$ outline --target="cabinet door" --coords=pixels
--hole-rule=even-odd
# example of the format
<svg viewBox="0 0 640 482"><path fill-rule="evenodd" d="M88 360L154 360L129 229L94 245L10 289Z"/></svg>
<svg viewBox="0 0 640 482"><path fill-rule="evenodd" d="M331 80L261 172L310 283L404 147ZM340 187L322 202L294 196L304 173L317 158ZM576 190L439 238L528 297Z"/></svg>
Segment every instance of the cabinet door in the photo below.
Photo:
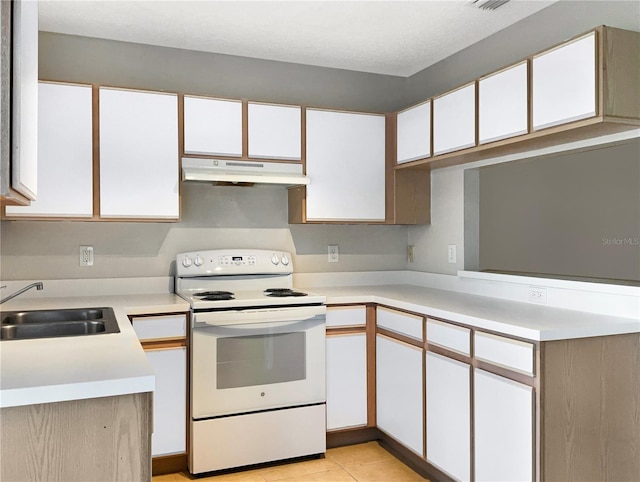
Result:
<svg viewBox="0 0 640 482"><path fill-rule="evenodd" d="M152 350L145 352L155 372L156 378L156 386L153 399L153 422L154 426L152 440L152 456L156 456L179 453L184 453L186 449L186 395L187 391L186 372L186 347Z"/></svg>
<svg viewBox="0 0 640 482"><path fill-rule="evenodd" d="M248 103L248 156L254 158L264 158L301 160L301 108L297 106L289 106Z"/></svg>
<svg viewBox="0 0 640 482"><path fill-rule="evenodd" d="M423 457L423 366L421 349L377 334L376 341L376 394L377 426L382 430L419 455Z"/></svg>
<svg viewBox="0 0 640 482"><path fill-rule="evenodd" d="M139 340L154 340L172 338L182 338L186 337L187 323L187 315L181 314L175 315L166 315L135 317L131 318L132 325Z"/></svg>
<svg viewBox="0 0 640 482"><path fill-rule="evenodd" d="M365 327L366 323L366 306L328 306L326 316L326 328L336 327L359 326Z"/></svg>
<svg viewBox="0 0 640 482"><path fill-rule="evenodd" d="M470 465L471 445L471 437L470 366L466 364L429 352L426 355L426 422L427 460L432 464L458 480L469 481L471 477Z"/></svg>
<svg viewBox="0 0 640 482"><path fill-rule="evenodd" d="M533 425L534 421L533 404L533 388L475 368L474 374L475 452L475 480L479 482L518 481L531 481L533 477Z"/></svg>
<svg viewBox="0 0 640 482"><path fill-rule="evenodd" d="M486 143L527 133L528 113L527 63L525 62L479 80L479 140L480 144Z"/></svg>
<svg viewBox="0 0 640 482"><path fill-rule="evenodd" d="M100 216L107 218L145 218L176 219L179 215L179 191L177 104L177 95L100 88Z"/></svg>
<svg viewBox="0 0 640 482"><path fill-rule="evenodd" d="M536 130L593 116L596 112L596 42L595 33L593 32L586 36L550 51L534 57L532 65L532 89L533 129Z"/></svg>
<svg viewBox="0 0 640 482"><path fill-rule="evenodd" d="M184 96L184 152L190 154L199 154L233 156L242 156L242 101L224 100Z"/></svg>
<svg viewBox="0 0 640 482"><path fill-rule="evenodd" d="M429 157L431 153L431 102L429 101L401 112L397 116L397 163L399 164L418 159Z"/></svg>
<svg viewBox="0 0 640 482"><path fill-rule="evenodd" d="M11 113L12 149L11 156L12 162L12 188L29 199L35 200L37 196L38 182L37 170L38 166L38 46L38 2L23 0L12 2L13 9L12 38L12 98ZM3 58L3 63L7 60Z"/></svg>
<svg viewBox="0 0 640 482"><path fill-rule="evenodd" d="M423 327L424 323L422 317L396 310L380 307L376 307L376 320L377 326L391 331L414 338L419 341L423 341Z"/></svg>
<svg viewBox="0 0 640 482"><path fill-rule="evenodd" d="M38 199L29 206L7 207L6 212L9 217L50 216L91 217L93 212L92 147L92 88L88 86L40 83L38 94Z"/></svg>
<svg viewBox="0 0 640 482"><path fill-rule="evenodd" d="M359 334L339 335L328 336L326 342L327 384L327 430L367 425L367 374L366 333Z"/></svg>
<svg viewBox="0 0 640 482"><path fill-rule="evenodd" d="M306 169L311 182L307 187L306 214L308 220L329 221L335 220L374 221L385 221L385 116L377 115L311 110L307 110L307 146Z"/></svg>
<svg viewBox="0 0 640 482"><path fill-rule="evenodd" d="M435 99L433 109L434 122L433 131L434 155L437 155L470 147L475 146L475 82Z"/></svg>

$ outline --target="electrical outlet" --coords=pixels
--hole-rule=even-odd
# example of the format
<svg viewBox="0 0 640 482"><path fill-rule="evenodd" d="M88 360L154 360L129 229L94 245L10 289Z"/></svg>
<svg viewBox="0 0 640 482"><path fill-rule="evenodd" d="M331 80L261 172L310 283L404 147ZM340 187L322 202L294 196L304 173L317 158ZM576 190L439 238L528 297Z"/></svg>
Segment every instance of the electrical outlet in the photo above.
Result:
<svg viewBox="0 0 640 482"><path fill-rule="evenodd" d="M331 263L335 263L339 262L339 246L337 245L328 245L328 262Z"/></svg>
<svg viewBox="0 0 640 482"><path fill-rule="evenodd" d="M407 254L409 263L413 263L414 261L414 246L409 244Z"/></svg>
<svg viewBox="0 0 640 482"><path fill-rule="evenodd" d="M94 254L93 246L80 246L79 251L79 262L80 266L93 266Z"/></svg>
<svg viewBox="0 0 640 482"><path fill-rule="evenodd" d="M453 264L457 263L456 262L457 256L456 249L456 245L448 245L448 263Z"/></svg>
<svg viewBox="0 0 640 482"><path fill-rule="evenodd" d="M547 291L545 287L541 287L529 286L529 301L534 303L545 304L547 303Z"/></svg>

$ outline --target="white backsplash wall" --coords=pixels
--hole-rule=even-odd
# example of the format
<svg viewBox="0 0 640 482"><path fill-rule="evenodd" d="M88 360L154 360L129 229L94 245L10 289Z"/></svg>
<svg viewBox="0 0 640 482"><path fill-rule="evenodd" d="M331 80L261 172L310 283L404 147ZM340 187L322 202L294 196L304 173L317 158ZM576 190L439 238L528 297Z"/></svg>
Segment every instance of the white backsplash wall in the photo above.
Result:
<svg viewBox="0 0 640 482"><path fill-rule="evenodd" d="M173 275L176 252L233 247L282 250L293 252L294 268L298 272L401 270L406 268L406 250L407 228L402 226L330 225L298 226L287 223L287 189L280 187L215 187L207 183L183 183L182 188L182 221L178 223L142 223L27 221L2 221L0 229L0 280L162 276ZM79 245L94 246L94 267L79 267ZM327 259L327 243L340 245L340 262L328 264Z"/></svg>
<svg viewBox="0 0 640 482"><path fill-rule="evenodd" d="M464 171L462 166L453 167L435 170L431 171L431 224L426 226L412 226L408 228L408 244L414 246L414 261L406 266L411 270L454 275L464 267ZM448 263L448 245L456 245L456 264Z"/></svg>

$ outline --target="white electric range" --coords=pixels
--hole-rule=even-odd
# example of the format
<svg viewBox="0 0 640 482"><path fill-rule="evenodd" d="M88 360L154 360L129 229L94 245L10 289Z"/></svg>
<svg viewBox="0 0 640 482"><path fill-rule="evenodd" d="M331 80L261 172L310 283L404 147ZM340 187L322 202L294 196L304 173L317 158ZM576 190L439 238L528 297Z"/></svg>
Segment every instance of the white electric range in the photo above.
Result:
<svg viewBox="0 0 640 482"><path fill-rule="evenodd" d="M190 364L191 418L189 468L195 474L297 457L324 453L326 432L325 409L326 398L325 377L325 297L293 289L293 271L291 255L287 252L243 249L226 249L182 253L177 256L176 293L191 304L191 349Z"/></svg>

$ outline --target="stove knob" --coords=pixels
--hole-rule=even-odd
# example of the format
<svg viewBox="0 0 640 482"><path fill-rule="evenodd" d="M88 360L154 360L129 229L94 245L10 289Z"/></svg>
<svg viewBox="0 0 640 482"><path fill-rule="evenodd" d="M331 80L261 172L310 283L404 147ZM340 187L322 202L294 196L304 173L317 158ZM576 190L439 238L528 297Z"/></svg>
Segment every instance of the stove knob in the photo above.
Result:
<svg viewBox="0 0 640 482"><path fill-rule="evenodd" d="M285 266L287 266L289 263L289 258L285 255L283 255L281 259L281 263Z"/></svg>
<svg viewBox="0 0 640 482"><path fill-rule="evenodd" d="M187 268L191 266L192 265L192 261L189 257L185 257L182 262L182 265Z"/></svg>
<svg viewBox="0 0 640 482"><path fill-rule="evenodd" d="M277 265L278 265L280 261L277 255L275 254L274 254L271 259L272 264Z"/></svg>
<svg viewBox="0 0 640 482"><path fill-rule="evenodd" d="M199 267L203 265L204 261L199 255L197 255L194 260L194 262L195 266Z"/></svg>

